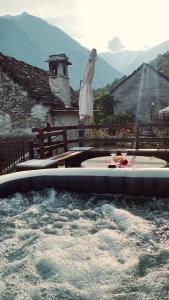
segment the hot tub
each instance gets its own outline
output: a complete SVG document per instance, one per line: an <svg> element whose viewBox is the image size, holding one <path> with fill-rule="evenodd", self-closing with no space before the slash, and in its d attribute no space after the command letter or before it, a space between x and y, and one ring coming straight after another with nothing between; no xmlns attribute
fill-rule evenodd
<svg viewBox="0 0 169 300"><path fill-rule="evenodd" d="M150 170L104 169L73 169L69 168L19 172L0 177L0 240L1 244L0 251L0 299L27 299L36 300L57 299L62 300L125 299L141 300L168 299L169 241L169 194L168 181L169 173L168 169Z"/></svg>
<svg viewBox="0 0 169 300"><path fill-rule="evenodd" d="M66 169L54 169L36 170L13 173L8 175L4 175L0 177L0 194L1 198L17 192L27 192L31 190L37 191L46 188L50 187L83 193L112 194L141 195L148 196L169 197L169 169L166 168L148 169L98 169L68 168Z"/></svg>

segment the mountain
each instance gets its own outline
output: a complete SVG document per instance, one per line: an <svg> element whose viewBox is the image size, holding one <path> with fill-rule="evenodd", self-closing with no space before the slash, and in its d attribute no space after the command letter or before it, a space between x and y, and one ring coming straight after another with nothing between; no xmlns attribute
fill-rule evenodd
<svg viewBox="0 0 169 300"><path fill-rule="evenodd" d="M130 74L131 73L139 67L143 62L148 63L156 58L159 54L163 54L169 50L169 41L166 41L158 45L147 50L137 51L125 51L117 53L107 52L100 53L100 56L104 59L115 68L116 68L121 72L126 75Z"/></svg>
<svg viewBox="0 0 169 300"><path fill-rule="evenodd" d="M73 64L69 68L69 72L70 82L73 88L79 89L80 80L82 80L85 67L90 51L86 48L82 47L80 44L59 28L49 24L44 20L27 13L24 13L18 16L6 16L0 17L0 51L4 54L8 55L43 69L47 70L48 68L47 60L49 55L61 53L65 53ZM102 87L109 83L113 82L115 78L119 78L123 75L119 71L115 69L100 57L98 55L93 83L93 87L96 88Z"/></svg>
<svg viewBox="0 0 169 300"><path fill-rule="evenodd" d="M99 54L101 57L115 68L119 70L121 73L126 74L126 70L131 63L140 55L141 55L142 51L131 51L128 50L124 51L115 53L109 52L104 52Z"/></svg>
<svg viewBox="0 0 169 300"><path fill-rule="evenodd" d="M128 74L133 72L133 70L137 69L143 62L148 63L155 59L158 55L163 54L169 50L169 40L168 40L152 48L145 51L139 56L130 64L129 65L126 70Z"/></svg>

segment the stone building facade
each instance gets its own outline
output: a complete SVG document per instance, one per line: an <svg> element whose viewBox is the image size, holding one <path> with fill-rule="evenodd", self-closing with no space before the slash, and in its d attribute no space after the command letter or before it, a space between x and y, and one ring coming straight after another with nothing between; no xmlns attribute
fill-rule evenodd
<svg viewBox="0 0 169 300"><path fill-rule="evenodd" d="M169 105L169 78L165 76L161 73L156 70L148 64L144 63L135 71L130 75L120 82L111 92L114 96L114 100L118 104L115 104L114 113L120 113L131 112L142 122L147 122L152 121L152 114L158 115L159 110Z"/></svg>
<svg viewBox="0 0 169 300"><path fill-rule="evenodd" d="M37 68L11 57L6 56L1 53L0 56L0 115L1 119L10 121L13 128L31 128L35 126L42 126L49 122L54 126L67 125L74 125L78 123L78 110L77 106L78 102L78 95L69 85L68 71L67 67L70 63L65 55L61 55L61 61L59 64L60 72L52 77L57 86L57 94L53 92L49 82L51 78L49 73L41 69ZM55 54L55 61L60 60L60 56ZM64 93L64 81L66 88L66 96ZM59 89L59 82L62 82L60 91ZM62 62L64 66L62 70L61 68ZM66 72L64 77L62 71Z"/></svg>

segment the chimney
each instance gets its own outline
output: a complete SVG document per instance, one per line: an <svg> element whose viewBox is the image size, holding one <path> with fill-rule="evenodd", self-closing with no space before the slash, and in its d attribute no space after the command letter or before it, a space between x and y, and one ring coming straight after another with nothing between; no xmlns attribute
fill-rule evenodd
<svg viewBox="0 0 169 300"><path fill-rule="evenodd" d="M59 98L64 102L65 106L71 107L70 87L68 73L68 65L72 65L68 58L65 54L57 54L55 55L50 55L48 60L49 66L49 83L51 90L55 96L59 97Z"/></svg>

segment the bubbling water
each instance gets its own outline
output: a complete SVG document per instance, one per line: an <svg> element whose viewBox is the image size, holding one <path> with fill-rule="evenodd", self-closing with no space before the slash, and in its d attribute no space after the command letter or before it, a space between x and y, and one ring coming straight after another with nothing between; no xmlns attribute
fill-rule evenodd
<svg viewBox="0 0 169 300"><path fill-rule="evenodd" d="M0 200L0 243L0 299L32 300L45 299L61 299L83 300L96 299L100 300L107 299L129 300L144 299L168 299L169 295L169 220L169 199L162 199L139 197L135 198L123 195L96 195L78 194L50 189L39 192L32 192L25 194L18 193L7 199Z"/></svg>

